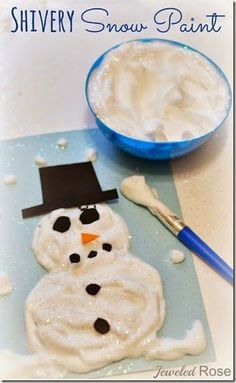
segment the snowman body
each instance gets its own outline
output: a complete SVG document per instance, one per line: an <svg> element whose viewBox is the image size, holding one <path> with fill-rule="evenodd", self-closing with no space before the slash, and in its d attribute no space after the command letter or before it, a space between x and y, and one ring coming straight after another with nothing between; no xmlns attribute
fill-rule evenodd
<svg viewBox="0 0 236 383"><path fill-rule="evenodd" d="M34 352L47 352L54 357L56 362L68 370L79 373L102 367L112 362L128 357L137 357L145 354L150 345L156 338L156 333L163 324L165 313L165 302L163 297L161 280L157 271L150 266L129 254L100 251L98 257L87 261L80 267L76 266L70 270L55 271L48 274L42 279L27 299L26 306L26 325L29 341Z"/></svg>
<svg viewBox="0 0 236 383"><path fill-rule="evenodd" d="M128 229L123 219L110 209L108 205L103 203L92 206L56 210L43 217L36 227L33 240L33 249L39 263L49 271L39 282L27 298L25 310L26 330L31 348L34 353L45 354L58 365L71 372L82 373L98 368L127 357L133 358L142 356L148 359L175 359L188 354L200 354L205 348L206 344L204 332L200 321L196 322L185 338L178 340L167 338L157 338L157 332L162 327L165 317L165 304L161 279L157 270L129 253L130 237Z"/></svg>

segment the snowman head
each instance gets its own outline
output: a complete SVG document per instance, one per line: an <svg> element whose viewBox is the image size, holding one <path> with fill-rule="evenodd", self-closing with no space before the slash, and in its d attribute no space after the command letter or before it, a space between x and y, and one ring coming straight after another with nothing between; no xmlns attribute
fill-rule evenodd
<svg viewBox="0 0 236 383"><path fill-rule="evenodd" d="M105 203L98 204L68 209L58 209L43 217L38 223L34 234L32 246L34 252L39 263L49 271L60 268L80 267L85 261L89 261L104 254L108 256L113 251L127 251L129 248L130 237L127 225L124 220Z"/></svg>
<svg viewBox="0 0 236 383"><path fill-rule="evenodd" d="M43 200L43 204L29 208L23 210L23 217L26 218L47 213L40 221L37 226L34 235L32 247L40 264L50 271L56 268L81 265L84 260L97 257L100 252L104 252L108 255L111 251L128 250L129 246L129 234L128 229L123 219L110 209L104 202L118 198L118 194L115 189L103 191L99 183L91 162L63 165L39 168Z"/></svg>

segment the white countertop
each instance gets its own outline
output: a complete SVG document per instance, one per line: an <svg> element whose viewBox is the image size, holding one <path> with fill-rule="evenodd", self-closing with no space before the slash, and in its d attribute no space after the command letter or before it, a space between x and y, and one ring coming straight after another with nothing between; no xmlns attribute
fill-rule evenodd
<svg viewBox="0 0 236 383"><path fill-rule="evenodd" d="M10 138L42 133L77 129L96 126L87 106L84 95L84 82L87 71L98 55L110 47L120 42L141 36L137 33L113 33L105 32L92 34L85 31L85 26L80 22L78 31L71 34L11 33L10 10L13 5L23 8L45 8L56 9L66 7L80 11L94 7L101 7L109 9L110 13L108 22L124 23L137 21L151 23L153 15L158 9L166 7L178 7L187 21L192 17L200 21L205 20L205 15L214 12L227 15L221 22L222 28L219 33L181 33L175 27L161 37L153 28L143 32L142 36L168 38L189 44L200 50L216 62L223 69L232 85L232 29L232 4L223 0L200 0L196 2L185 0L158 0L132 0L125 2L112 0L87 1L71 0L47 0L37 1L15 0L2 0L0 6L0 70L1 84L0 107L0 139ZM192 154L172 162L175 181L184 219L191 227L231 265L233 256L233 127L232 112L224 127L206 144ZM203 297L217 355L217 362L211 365L223 368L232 368L233 357L232 344L232 287L196 257L194 257ZM152 379L153 371L120 377L120 379L129 378Z"/></svg>

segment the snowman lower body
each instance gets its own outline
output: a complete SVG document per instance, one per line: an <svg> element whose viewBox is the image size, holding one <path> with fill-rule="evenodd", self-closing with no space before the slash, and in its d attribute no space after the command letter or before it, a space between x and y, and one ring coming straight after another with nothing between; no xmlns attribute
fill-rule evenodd
<svg viewBox="0 0 236 383"><path fill-rule="evenodd" d="M162 283L158 272L149 265L128 254L123 254L114 252L92 259L78 267L63 271L53 271L42 278L27 299L25 313L26 329L32 351L36 353L48 353L58 365L62 366L68 371L81 373L96 369L127 357L133 358L142 356L148 359L174 359L187 354L200 354L204 349L206 344L203 330L200 322L196 322L183 340L175 340L168 338L158 338L157 333L163 324L165 316L165 301L163 295Z"/></svg>

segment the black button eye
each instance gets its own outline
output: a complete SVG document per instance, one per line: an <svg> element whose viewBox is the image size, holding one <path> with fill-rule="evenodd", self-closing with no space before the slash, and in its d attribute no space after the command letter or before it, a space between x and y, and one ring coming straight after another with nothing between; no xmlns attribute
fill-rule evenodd
<svg viewBox="0 0 236 383"><path fill-rule="evenodd" d="M101 334L105 334L110 331L110 326L108 322L105 319L101 318L97 318L95 322L94 323L94 327L97 332Z"/></svg>
<svg viewBox="0 0 236 383"><path fill-rule="evenodd" d="M99 220L99 214L96 208L88 208L84 210L80 216L80 220L82 224L87 225L85 224L90 224L98 220Z"/></svg>
<svg viewBox="0 0 236 383"><path fill-rule="evenodd" d="M106 252L110 252L112 249L112 245L108 243L104 243L103 246L103 250L108 251Z"/></svg>
<svg viewBox="0 0 236 383"><path fill-rule="evenodd" d="M93 258L97 256L97 251L90 251L89 255L88 253L88 258Z"/></svg>
<svg viewBox="0 0 236 383"><path fill-rule="evenodd" d="M86 286L86 292L90 295L96 295L100 290L101 288L102 287L96 284L90 284Z"/></svg>
<svg viewBox="0 0 236 383"><path fill-rule="evenodd" d="M69 258L71 263L79 263L80 261L80 255L76 253L74 253L70 255Z"/></svg>
<svg viewBox="0 0 236 383"><path fill-rule="evenodd" d="M53 226L53 230L58 232L63 233L69 230L71 223L69 217L63 216L61 216L57 218Z"/></svg>

